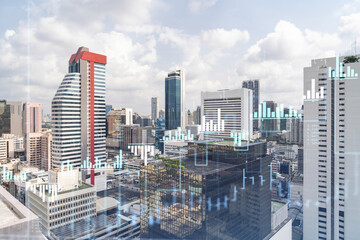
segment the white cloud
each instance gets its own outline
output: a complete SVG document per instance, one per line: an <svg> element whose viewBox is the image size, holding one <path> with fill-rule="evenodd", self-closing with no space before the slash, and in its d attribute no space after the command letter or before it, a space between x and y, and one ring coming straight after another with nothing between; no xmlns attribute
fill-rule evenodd
<svg viewBox="0 0 360 240"><path fill-rule="evenodd" d="M341 25L340 25L339 29L342 34L349 35L356 38L360 36L360 13L356 13L345 16L342 16L340 17L341 21Z"/></svg>
<svg viewBox="0 0 360 240"><path fill-rule="evenodd" d="M207 8L214 6L218 1L219 0L189 0L189 5L188 5L191 12L195 13Z"/></svg>
<svg viewBox="0 0 360 240"><path fill-rule="evenodd" d="M281 101L281 103L297 106L301 103L303 80L303 68L309 66L311 59L318 58L328 57L336 55L334 49L340 49L341 41L337 34L331 34L313 31L308 29L302 30L291 23L286 21L279 21L276 26L273 32L269 33L262 39L258 41L249 48L243 59L239 62L238 73L244 79L260 79L261 91L261 100L270 100Z"/></svg>
<svg viewBox="0 0 360 240"><path fill-rule="evenodd" d="M216 29L215 29L204 31L202 33L202 40L211 47L214 48L230 48L232 47L239 42L246 42L250 39L248 31L241 31L238 29L227 30L220 28Z"/></svg>
<svg viewBox="0 0 360 240"><path fill-rule="evenodd" d="M15 31L13 30L6 30L4 35L6 40L10 40L8 39L13 36L15 33Z"/></svg>

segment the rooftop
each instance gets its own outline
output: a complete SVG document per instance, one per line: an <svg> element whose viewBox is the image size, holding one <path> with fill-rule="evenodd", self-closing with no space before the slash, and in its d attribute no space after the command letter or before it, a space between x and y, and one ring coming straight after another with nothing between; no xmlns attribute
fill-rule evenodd
<svg viewBox="0 0 360 240"><path fill-rule="evenodd" d="M119 203L120 202L111 197L104 197L102 198L97 198L96 203L96 211L99 212L107 211L108 209L117 208Z"/></svg>
<svg viewBox="0 0 360 240"><path fill-rule="evenodd" d="M276 201L271 201L271 212L272 214L276 212L285 205L285 203Z"/></svg>
<svg viewBox="0 0 360 240"><path fill-rule="evenodd" d="M63 239L68 238L75 239L90 233L95 232L99 232L105 229L114 230L112 226L116 226L119 228L126 226L129 224L124 218L115 214L108 216L103 214L97 216L81 220L74 223L68 224L51 230L52 235L56 236L55 240L56 239Z"/></svg>
<svg viewBox="0 0 360 240"><path fill-rule="evenodd" d="M14 222L22 218L17 214L1 199L0 200L0 229L1 227L1 226Z"/></svg>
<svg viewBox="0 0 360 240"><path fill-rule="evenodd" d="M84 182L82 182L82 185L79 185L78 188L74 189L72 189L65 191L58 192L58 195L67 193L77 191L82 190L93 187L93 186ZM37 185L36 190L39 191L40 185L46 185L49 183L43 183L39 184L35 184ZM47 191L45 192L46 196L53 196Z"/></svg>

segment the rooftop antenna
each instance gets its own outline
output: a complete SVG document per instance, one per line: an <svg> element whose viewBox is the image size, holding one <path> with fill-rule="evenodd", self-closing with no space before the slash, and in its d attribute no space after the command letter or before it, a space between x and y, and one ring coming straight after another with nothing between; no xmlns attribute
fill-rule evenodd
<svg viewBox="0 0 360 240"><path fill-rule="evenodd" d="M356 38L354 44L355 51L355 55L357 55L356 52Z"/></svg>

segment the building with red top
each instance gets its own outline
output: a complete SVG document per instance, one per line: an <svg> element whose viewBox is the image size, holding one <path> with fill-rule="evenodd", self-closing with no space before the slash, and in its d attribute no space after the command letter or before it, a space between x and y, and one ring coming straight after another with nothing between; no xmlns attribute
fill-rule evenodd
<svg viewBox="0 0 360 240"><path fill-rule="evenodd" d="M97 163L106 161L106 119L105 115L106 111L105 96L105 76L106 56L90 52L88 48L80 47L76 53L71 56L69 63L68 74L66 74L55 95L52 102L52 130L53 134L52 155L52 167L59 167L63 164L68 164L74 167L81 167L85 161L91 162L93 166ZM83 176L91 176L91 184L95 185L95 173L93 167L87 168L87 170Z"/></svg>

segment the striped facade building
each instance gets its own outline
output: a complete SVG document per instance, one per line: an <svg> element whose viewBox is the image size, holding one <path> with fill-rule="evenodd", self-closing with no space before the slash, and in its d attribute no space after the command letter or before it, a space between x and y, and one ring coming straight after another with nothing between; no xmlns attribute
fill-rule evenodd
<svg viewBox="0 0 360 240"><path fill-rule="evenodd" d="M89 48L80 47L76 53L72 55L69 61L69 69L58 89L52 102L52 130L53 134L52 153L52 167L58 167L68 163L74 167L80 167L83 161L89 158L90 162L94 164L96 159L102 162L106 160L106 129L105 76L106 56L89 52ZM91 172L91 184L95 184L94 170L92 167Z"/></svg>

